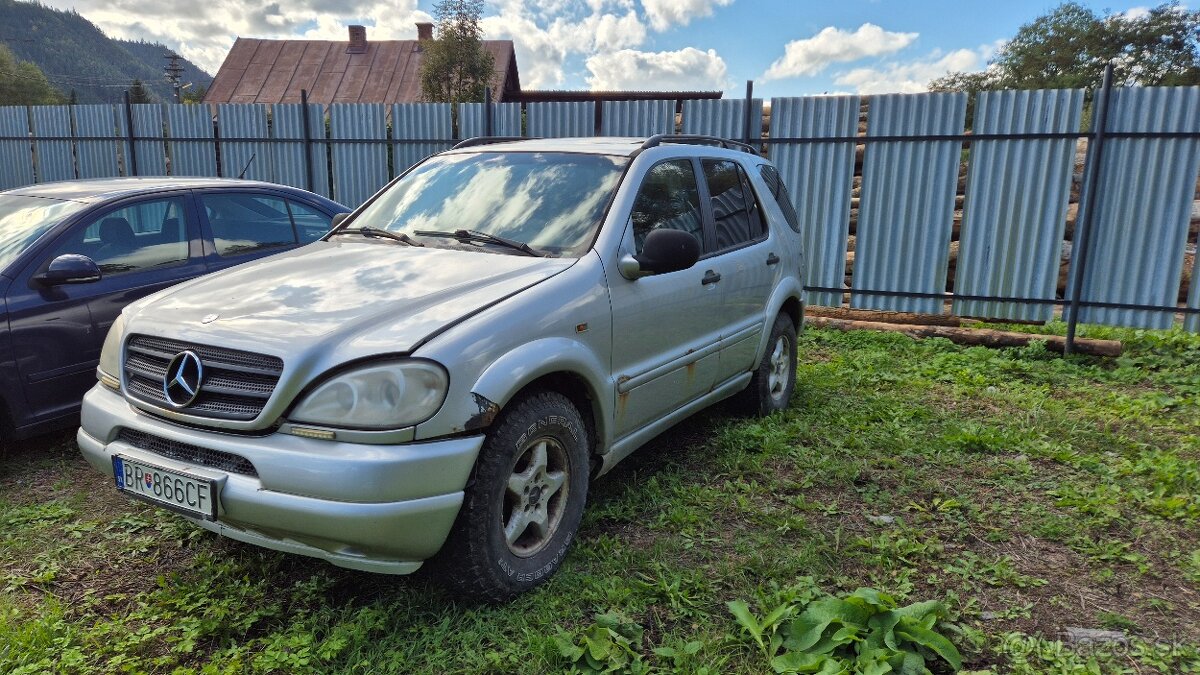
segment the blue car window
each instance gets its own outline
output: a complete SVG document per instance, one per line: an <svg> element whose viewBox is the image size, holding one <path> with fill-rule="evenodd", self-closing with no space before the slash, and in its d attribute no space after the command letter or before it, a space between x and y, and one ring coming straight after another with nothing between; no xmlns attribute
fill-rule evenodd
<svg viewBox="0 0 1200 675"><path fill-rule="evenodd" d="M248 193L216 193L199 195L207 217L217 252L222 258L277 248L289 247L297 244L297 237L288 208L284 200L273 196Z"/></svg>
<svg viewBox="0 0 1200 675"><path fill-rule="evenodd" d="M288 206L301 244L307 244L318 239L330 230L332 226L332 217L300 202L288 200Z"/></svg>
<svg viewBox="0 0 1200 675"><path fill-rule="evenodd" d="M185 263L188 257L188 239L183 198L173 197L141 202L106 212L67 235L66 241L58 245L50 258L69 253L86 255L92 258L107 276Z"/></svg>

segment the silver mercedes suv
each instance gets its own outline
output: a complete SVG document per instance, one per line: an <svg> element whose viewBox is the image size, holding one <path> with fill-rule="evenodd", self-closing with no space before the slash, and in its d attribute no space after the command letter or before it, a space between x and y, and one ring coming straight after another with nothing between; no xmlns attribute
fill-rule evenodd
<svg viewBox="0 0 1200 675"><path fill-rule="evenodd" d="M127 307L106 338L95 386L84 399L78 443L87 460L129 495L181 513L204 528L235 539L360 570L404 575L430 561L450 588L476 599L500 602L544 582L563 561L579 525L591 478L601 475L653 436L715 402L734 396L753 415L784 409L795 384L797 331L802 323L802 246L796 214L775 167L748 146L708 137L657 136L646 139L610 138L503 141L476 138L418 164L387 186L314 244L175 286Z"/></svg>

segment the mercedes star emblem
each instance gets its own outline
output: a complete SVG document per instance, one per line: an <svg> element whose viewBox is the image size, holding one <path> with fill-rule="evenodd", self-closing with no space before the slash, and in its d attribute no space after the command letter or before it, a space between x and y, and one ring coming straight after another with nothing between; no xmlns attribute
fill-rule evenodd
<svg viewBox="0 0 1200 675"><path fill-rule="evenodd" d="M191 404L199 394L203 380L203 368L201 360L195 352L188 350L176 354L167 366L163 387L164 396L169 404L176 408L183 408Z"/></svg>

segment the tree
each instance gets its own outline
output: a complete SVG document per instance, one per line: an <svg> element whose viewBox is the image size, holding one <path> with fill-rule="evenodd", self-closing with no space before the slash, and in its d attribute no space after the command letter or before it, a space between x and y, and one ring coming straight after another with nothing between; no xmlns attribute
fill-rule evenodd
<svg viewBox="0 0 1200 675"><path fill-rule="evenodd" d="M18 60L7 46L0 44L0 105L41 105L62 103L64 99L61 93L51 85L41 70L33 63Z"/></svg>
<svg viewBox="0 0 1200 675"><path fill-rule="evenodd" d="M435 5L434 12L437 18L437 37L425 47L421 75L423 97L429 101L452 102L468 102L481 100L485 87L492 81L494 58L483 46L481 21L484 0L442 0Z"/></svg>
<svg viewBox="0 0 1200 675"><path fill-rule="evenodd" d="M204 85L196 85L183 89L182 94L182 102L186 104L196 104L201 103L207 92L208 87Z"/></svg>
<svg viewBox="0 0 1200 675"><path fill-rule="evenodd" d="M1115 85L1200 85L1200 11L1190 11L1177 3L1163 4L1144 12L1102 15L1075 2L1067 2L1019 28L1013 39L1002 46L985 71L978 73L953 73L929 83L932 90L1015 89L1098 87L1105 65L1112 62Z"/></svg>
<svg viewBox="0 0 1200 675"><path fill-rule="evenodd" d="M153 103L154 101L153 97L140 79L134 79L128 90L130 103L134 104Z"/></svg>

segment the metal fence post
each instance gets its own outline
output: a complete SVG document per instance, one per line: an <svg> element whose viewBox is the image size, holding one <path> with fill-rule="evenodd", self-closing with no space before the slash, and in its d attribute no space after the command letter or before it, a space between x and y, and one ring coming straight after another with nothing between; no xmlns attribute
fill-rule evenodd
<svg viewBox="0 0 1200 675"><path fill-rule="evenodd" d="M314 171L312 153L312 142L310 124L310 115L307 91L302 88L301 93L303 140L306 183L306 189L312 193L314 186Z"/></svg>
<svg viewBox="0 0 1200 675"><path fill-rule="evenodd" d="M743 140L746 144L750 144L752 136L753 94L753 80L747 80L744 110Z"/></svg>
<svg viewBox="0 0 1200 675"><path fill-rule="evenodd" d="M1111 64L1105 67L1100 94L1101 100L1094 101L1095 119L1095 130L1091 142L1095 143L1091 154L1092 162L1088 169L1087 184L1088 192L1080 215L1075 226L1075 236L1072 254L1075 273L1071 279L1071 293L1066 340L1064 347L1064 355L1070 355L1074 350L1074 343L1090 239L1090 232L1094 217L1101 163L1106 140L1107 120L1111 97L1113 68Z"/></svg>
<svg viewBox="0 0 1200 675"><path fill-rule="evenodd" d="M135 144L135 134L130 93L127 89L123 95L124 101L125 116L127 125L127 137L129 146L128 165L128 169L131 175L135 177L139 175L138 171Z"/></svg>
<svg viewBox="0 0 1200 675"><path fill-rule="evenodd" d="M494 136L494 123L493 116L492 95L490 87L485 87L484 92L483 108L484 122L484 136Z"/></svg>

